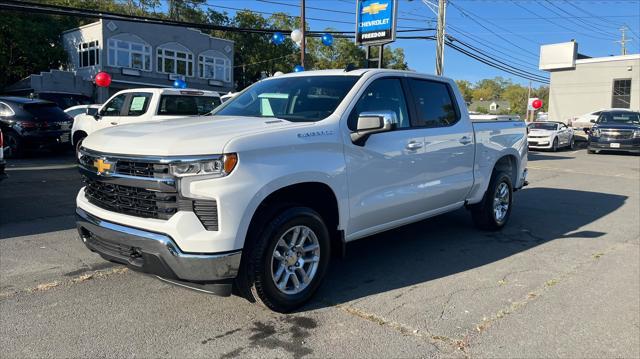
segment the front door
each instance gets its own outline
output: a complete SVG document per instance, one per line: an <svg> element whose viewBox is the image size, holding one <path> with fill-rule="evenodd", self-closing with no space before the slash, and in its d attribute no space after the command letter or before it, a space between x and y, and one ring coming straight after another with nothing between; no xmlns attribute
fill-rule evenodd
<svg viewBox="0 0 640 359"><path fill-rule="evenodd" d="M97 124L97 129L100 129L125 124L137 122L144 118L149 118L149 116L144 116L149 109L150 102L152 98L152 94L143 92L137 93L124 93L116 96L110 100L101 108L100 113L101 117Z"/></svg>
<svg viewBox="0 0 640 359"><path fill-rule="evenodd" d="M424 156L424 141L423 130L411 128L409 114L403 83L399 78L380 78L373 81L362 94L348 118L348 128L355 131L358 115L363 112L393 111L396 115L399 123L396 130L371 135L362 147L349 142L345 146L345 156L347 165L350 217L348 228L348 235L371 232L388 224L423 212L426 207L424 189L420 186L425 182L424 173L427 165Z"/></svg>

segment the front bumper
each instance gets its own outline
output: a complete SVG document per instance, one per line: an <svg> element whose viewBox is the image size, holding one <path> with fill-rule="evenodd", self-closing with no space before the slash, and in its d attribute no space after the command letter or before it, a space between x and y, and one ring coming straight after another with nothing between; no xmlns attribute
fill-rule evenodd
<svg viewBox="0 0 640 359"><path fill-rule="evenodd" d="M588 145L588 150L599 150L622 151L636 153L640 153L640 139L638 138L631 139L611 140L604 140L601 138L590 138Z"/></svg>
<svg viewBox="0 0 640 359"><path fill-rule="evenodd" d="M550 149L552 146L552 141L548 138L543 138L545 139L539 138L541 139L528 139L528 147L534 149Z"/></svg>
<svg viewBox="0 0 640 359"><path fill-rule="evenodd" d="M167 282L216 295L230 295L232 282L237 275L240 264L241 250L218 253L195 254L183 252L168 235L148 231L121 225L103 220L87 212L81 208L77 208L77 226L81 239L90 250L96 252L107 260L123 264L134 270L154 275Z"/></svg>

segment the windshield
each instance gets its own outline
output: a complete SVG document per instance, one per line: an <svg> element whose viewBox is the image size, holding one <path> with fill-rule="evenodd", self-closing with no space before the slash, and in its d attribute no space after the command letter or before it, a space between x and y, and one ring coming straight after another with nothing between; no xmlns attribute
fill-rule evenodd
<svg viewBox="0 0 640 359"><path fill-rule="evenodd" d="M534 129L549 130L555 131L557 128L557 124L553 123L547 123L541 122L539 123L531 123L529 126L530 129Z"/></svg>
<svg viewBox="0 0 640 359"><path fill-rule="evenodd" d="M614 124L626 125L624 124L640 125L640 113L636 112L603 112L599 117L597 123L600 124Z"/></svg>
<svg viewBox="0 0 640 359"><path fill-rule="evenodd" d="M213 115L252 117L273 117L296 122L313 122L321 120L332 114L343 98L358 80L358 76L305 76L301 77L276 78L259 82L226 102L214 111Z"/></svg>

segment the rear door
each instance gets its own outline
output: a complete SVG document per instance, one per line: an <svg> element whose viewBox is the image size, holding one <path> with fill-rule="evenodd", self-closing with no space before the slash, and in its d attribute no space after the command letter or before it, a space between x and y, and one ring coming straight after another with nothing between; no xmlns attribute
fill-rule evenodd
<svg viewBox="0 0 640 359"><path fill-rule="evenodd" d="M428 189L426 193L427 198L426 205L428 211L437 210L464 201L473 183L473 174L475 150L473 128L467 114L462 112L458 105L454 91L449 83L439 81L416 78L411 78L407 80L414 113L411 124L412 128L421 129L421 133L424 137L423 173L424 181L421 186Z"/></svg>

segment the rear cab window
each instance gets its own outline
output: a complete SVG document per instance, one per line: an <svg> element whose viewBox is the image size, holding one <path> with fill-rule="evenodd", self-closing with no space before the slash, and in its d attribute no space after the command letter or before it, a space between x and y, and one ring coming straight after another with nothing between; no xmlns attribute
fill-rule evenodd
<svg viewBox="0 0 640 359"><path fill-rule="evenodd" d="M161 95L157 115L183 115L187 116L192 115L204 115L209 113L221 103L220 97L214 96L205 96L183 95Z"/></svg>

